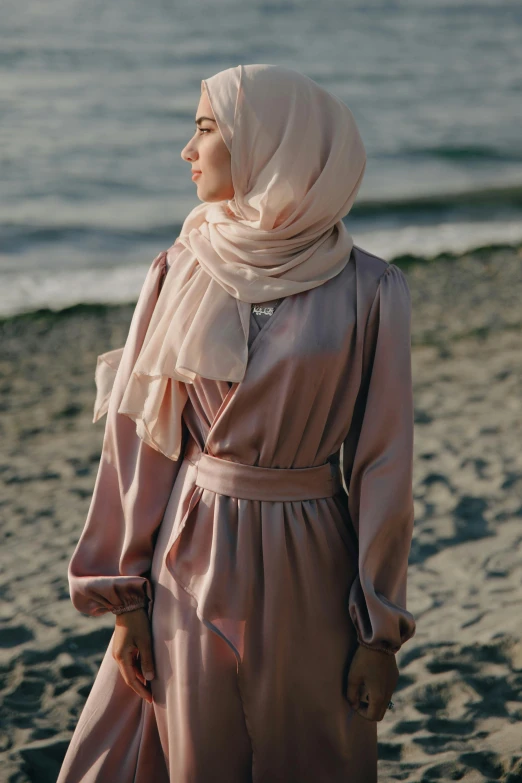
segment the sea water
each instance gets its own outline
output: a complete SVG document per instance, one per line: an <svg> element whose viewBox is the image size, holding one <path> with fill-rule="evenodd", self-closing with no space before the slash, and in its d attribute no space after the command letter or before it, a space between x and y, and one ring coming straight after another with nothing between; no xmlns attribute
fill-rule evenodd
<svg viewBox="0 0 522 783"><path fill-rule="evenodd" d="M173 243L188 212L199 203L189 166L179 155L193 133L201 79L241 63L272 63L297 68L327 88L351 108L360 129L368 156L365 177L356 202L345 222L356 244L391 261L406 254L428 259L442 252L461 253L474 247L522 242L522 4L517 0L327 0L249 1L232 0L2 0L0 34L0 316L42 307L56 309L79 302L135 301L152 258Z"/></svg>

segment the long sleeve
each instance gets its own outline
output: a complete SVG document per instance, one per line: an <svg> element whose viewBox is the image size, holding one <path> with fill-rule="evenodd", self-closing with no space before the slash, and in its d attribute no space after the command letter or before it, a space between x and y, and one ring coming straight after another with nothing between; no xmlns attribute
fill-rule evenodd
<svg viewBox="0 0 522 783"><path fill-rule="evenodd" d="M166 253L160 253L150 266L137 303L124 347L98 357L97 376L98 391L94 422L107 411L107 417L100 461L92 498L84 528L69 565L69 584L72 603L78 611L91 615L99 615L110 611L117 614L147 605L152 598L148 575L152 558L156 532L162 520L182 459L174 461L145 443L136 433L136 424L131 418L117 412L120 402L145 336L166 272Z"/></svg>
<svg viewBox="0 0 522 783"><path fill-rule="evenodd" d="M378 287L368 315L364 339L362 383L349 433L343 444L343 472L348 494L348 507L353 526L358 538L358 573L350 590L349 611L360 645L394 654L415 632L415 619L406 609L407 570L414 522L413 487L412 483L413 469L414 424L411 355L411 297L405 276L399 268L390 264L378 281Z"/></svg>

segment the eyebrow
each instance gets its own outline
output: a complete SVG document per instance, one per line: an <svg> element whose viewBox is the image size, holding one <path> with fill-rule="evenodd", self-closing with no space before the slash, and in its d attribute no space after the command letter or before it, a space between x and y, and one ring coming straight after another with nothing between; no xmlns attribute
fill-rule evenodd
<svg viewBox="0 0 522 783"><path fill-rule="evenodd" d="M202 117L198 117L195 121L195 124L199 125L199 123L205 120L216 123L215 122L217 121L215 119L208 117L200 116Z"/></svg>

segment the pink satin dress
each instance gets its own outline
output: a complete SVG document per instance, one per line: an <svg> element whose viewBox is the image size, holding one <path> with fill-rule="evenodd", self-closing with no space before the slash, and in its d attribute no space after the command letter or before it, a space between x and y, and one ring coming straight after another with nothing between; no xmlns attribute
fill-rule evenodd
<svg viewBox="0 0 522 783"><path fill-rule="evenodd" d="M346 673L358 644L393 655L414 634L416 621L406 608L407 567L413 529L413 406L410 339L411 299L405 276L399 268L355 246L341 274L314 289L282 299L271 316L251 317L247 371L240 384L199 378L187 387L182 457L174 462L137 438L134 421L116 412L168 268L164 252L150 266L130 327L124 362L119 348L99 357L107 372L99 374L97 416L108 410L100 465L85 527L69 566L69 580L73 605L85 614L119 613L146 605L151 620L156 676L151 684L153 703L146 703L124 683L111 651L112 638L75 730L57 783L373 783L377 780L377 725L353 711L346 699Z"/></svg>

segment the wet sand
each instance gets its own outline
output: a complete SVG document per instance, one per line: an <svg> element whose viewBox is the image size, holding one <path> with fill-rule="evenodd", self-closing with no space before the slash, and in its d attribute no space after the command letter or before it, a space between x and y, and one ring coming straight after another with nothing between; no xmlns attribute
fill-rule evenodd
<svg viewBox="0 0 522 783"><path fill-rule="evenodd" d="M407 274L413 301L413 363L416 418L414 483L416 519L410 562L408 607L417 619L417 633L397 655L401 677L394 697L395 707L379 725L379 781L522 781L522 347L522 249L501 248L476 251L465 256L401 266ZM96 355L124 343L133 308L129 306L79 307L56 313L42 312L1 321L0 400L1 625L0 644L0 781L52 783L112 632L114 616L91 618L78 614L69 601L67 564L84 523L99 461L104 421L92 425Z"/></svg>

